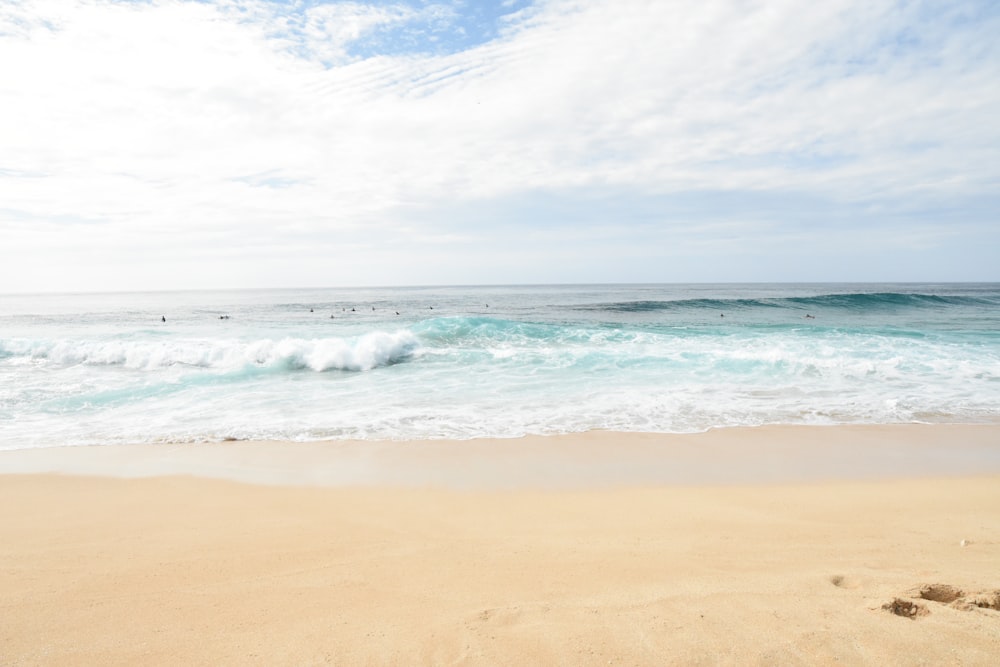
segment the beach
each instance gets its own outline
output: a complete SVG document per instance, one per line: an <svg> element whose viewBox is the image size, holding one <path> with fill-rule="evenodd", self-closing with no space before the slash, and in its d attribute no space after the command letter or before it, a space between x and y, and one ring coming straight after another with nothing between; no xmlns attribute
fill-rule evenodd
<svg viewBox="0 0 1000 667"><path fill-rule="evenodd" d="M389 666L953 665L1000 666L1000 1L656 2L645 0L392 0L0 0L0 154L0 667Z"/></svg>
<svg viewBox="0 0 1000 667"><path fill-rule="evenodd" d="M174 446L48 448L0 452L0 663L7 665L150 664L639 664L995 664L1000 648L1000 426L905 425L726 429L690 435L591 433L544 438L378 443L228 443Z"/></svg>

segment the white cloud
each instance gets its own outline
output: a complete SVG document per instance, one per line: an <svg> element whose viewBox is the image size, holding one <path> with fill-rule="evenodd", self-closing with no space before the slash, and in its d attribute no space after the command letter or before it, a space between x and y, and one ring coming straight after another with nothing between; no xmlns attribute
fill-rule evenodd
<svg viewBox="0 0 1000 667"><path fill-rule="evenodd" d="M109 285L106 277L87 282L91 258L142 257L149 268L130 266L142 288L231 283L206 257L221 259L240 285L264 259L281 268L267 278L284 284L424 281L425 270L392 245L400 240L447 255L457 247L482 261L517 234L496 217L486 227L456 213L487 204L504 209L537 193L645 198L696 192L806 193L811 200L912 212L949 202L965 216L961 201L994 196L1000 176L1000 54L997 13L978 3L943 9L915 3L839 0L805 4L788 0L543 2L504 18L500 39L458 52L357 54L359 39L377 50L380 30L451 20L458 9L441 5L310 3L69 0L44 3L6 3L0 12L0 199L0 290ZM600 242L583 247L597 221L581 222L569 245L590 260L599 254ZM700 219L696 211L682 218L664 212L657 222L660 240ZM622 247L631 239L628 208L617 209ZM739 211L719 214L752 238ZM789 221L754 219L760 233ZM181 277L168 269L182 260L190 269ZM59 262L38 262L46 247Z"/></svg>

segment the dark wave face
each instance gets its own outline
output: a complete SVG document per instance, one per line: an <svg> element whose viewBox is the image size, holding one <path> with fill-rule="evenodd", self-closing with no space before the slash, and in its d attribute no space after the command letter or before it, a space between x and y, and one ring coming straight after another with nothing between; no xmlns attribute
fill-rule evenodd
<svg viewBox="0 0 1000 667"><path fill-rule="evenodd" d="M596 304L582 307L581 310L590 311L602 311L624 313L647 313L651 312L741 310L753 308L779 308L783 307L780 303L767 300L751 299L681 299L660 301L654 300Z"/></svg>
<svg viewBox="0 0 1000 667"><path fill-rule="evenodd" d="M985 289L962 294L892 291L850 292L840 291L807 295L765 296L746 298L728 298L723 296L706 298L647 299L579 304L575 311L586 319L668 326L702 326L713 321L721 323L768 326L800 326L805 319L812 325L846 328L877 326L899 329L948 330L967 328L977 331L1000 330L1000 291Z"/></svg>
<svg viewBox="0 0 1000 667"><path fill-rule="evenodd" d="M853 311L908 308L913 309L933 308L938 309L955 306L960 307L974 307L993 308L1000 307L1000 297L980 296L956 296L915 293L879 292L877 293L833 294L804 298L791 297L783 301L805 308L812 307Z"/></svg>
<svg viewBox="0 0 1000 667"><path fill-rule="evenodd" d="M706 299L647 300L597 304L582 306L580 310L631 313L653 312L770 309L791 309L798 310L817 309L842 310L854 312L865 311L932 308L939 309L955 306L964 307L1000 308L1000 296L948 296L914 293L879 292L875 293L855 293L827 294L805 297L794 297L759 299Z"/></svg>

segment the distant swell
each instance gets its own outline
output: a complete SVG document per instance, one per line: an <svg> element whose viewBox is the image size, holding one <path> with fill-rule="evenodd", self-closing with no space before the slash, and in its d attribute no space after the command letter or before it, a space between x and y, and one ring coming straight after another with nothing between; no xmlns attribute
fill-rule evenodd
<svg viewBox="0 0 1000 667"><path fill-rule="evenodd" d="M855 312L877 310L911 308L944 308L954 306L1000 307L1000 299L987 297L947 296L913 293L884 292L880 293L846 293L799 297L744 299L707 299L647 300L596 304L584 306L580 310L631 313L670 311L740 310L765 308L782 309L817 309L842 310Z"/></svg>
<svg viewBox="0 0 1000 667"><path fill-rule="evenodd" d="M33 341L22 339L0 340L0 357L42 360L64 366L81 365L99 365L122 366L135 369L154 369L178 365L229 370L253 365L265 367L282 367L290 369L364 371L404 361L413 354L418 345L416 338L406 330L393 333L373 332L354 338L299 339L287 338L276 341L268 339L254 341L184 340L167 342L135 341L75 341L71 340Z"/></svg>
<svg viewBox="0 0 1000 667"><path fill-rule="evenodd" d="M790 298L786 301L804 306L816 306L830 308L840 308L850 310L857 310L871 308L917 308L959 306L995 306L1000 304L996 299L981 297L955 296L946 296L910 293L867 293L865 294L835 294L810 297Z"/></svg>
<svg viewBox="0 0 1000 667"><path fill-rule="evenodd" d="M726 309L730 310L769 307L782 307L778 300L773 301L752 299L687 299L663 301L649 300L603 304L582 307L583 310L592 310L624 313L670 311L693 311Z"/></svg>

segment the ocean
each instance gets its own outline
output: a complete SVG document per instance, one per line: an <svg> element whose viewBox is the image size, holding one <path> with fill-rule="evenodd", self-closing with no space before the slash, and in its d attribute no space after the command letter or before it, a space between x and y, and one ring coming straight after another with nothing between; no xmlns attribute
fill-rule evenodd
<svg viewBox="0 0 1000 667"><path fill-rule="evenodd" d="M653 284L647 285L488 286L260 290L0 296L0 449L77 445L271 439L296 441L501 438L593 430L695 432L717 427L792 424L1000 423L1000 284Z"/></svg>

